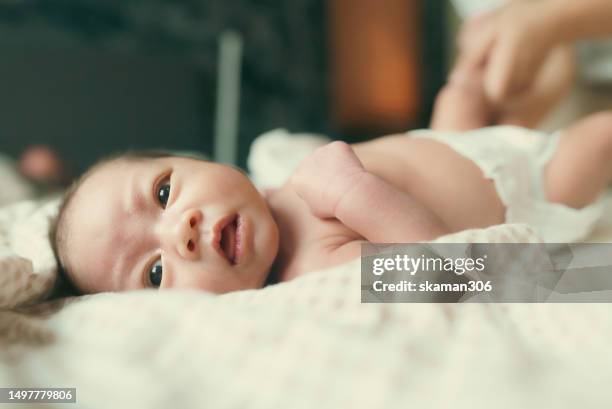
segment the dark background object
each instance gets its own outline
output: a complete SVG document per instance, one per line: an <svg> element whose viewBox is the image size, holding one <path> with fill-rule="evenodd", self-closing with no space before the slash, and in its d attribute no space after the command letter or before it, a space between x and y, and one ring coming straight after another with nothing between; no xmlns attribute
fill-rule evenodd
<svg viewBox="0 0 612 409"><path fill-rule="evenodd" d="M84 48L65 50L3 50L0 65L0 80L3 84L0 96L0 131L1 149L15 156L25 148L25 143L43 143L53 147L69 163L69 167L79 173L99 157L118 150L165 146L169 148L210 150L212 139L205 137L200 109L201 99L199 78L193 66L184 60L134 54L121 54Z"/></svg>
<svg viewBox="0 0 612 409"><path fill-rule="evenodd" d="M157 0L57 0L53 2L31 0L20 2L6 2L0 5L0 150L16 157L28 144L43 143L55 148L77 175L103 155L130 148L164 148L212 152L219 34L228 28L239 32L243 39L243 56L239 135L240 141L239 164L244 165L251 141L259 134L275 127L285 127L292 131L318 132L355 141L364 131L333 127L330 116L327 1L323 0L266 1L262 0L183 0L170 2ZM443 30L444 0L422 0L423 25L423 62L428 68L424 70L421 118L414 122L414 127L425 126L427 113L436 91L442 83L444 66ZM368 129L369 136L378 136L377 129Z"/></svg>

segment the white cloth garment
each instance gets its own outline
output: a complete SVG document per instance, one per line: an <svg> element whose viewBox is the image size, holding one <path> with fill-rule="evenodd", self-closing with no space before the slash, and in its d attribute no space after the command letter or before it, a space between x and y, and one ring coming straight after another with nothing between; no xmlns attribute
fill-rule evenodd
<svg viewBox="0 0 612 409"><path fill-rule="evenodd" d="M8 205L23 200L34 198L34 188L17 170L17 164L12 158L0 153L0 181L2 182L2 186L0 189L0 206Z"/></svg>
<svg viewBox="0 0 612 409"><path fill-rule="evenodd" d="M548 134L514 126L496 126L465 132L443 132L427 130L411 131L409 136L433 139L449 146L457 152L473 161L482 171L485 177L493 181L499 196L506 207L506 223L526 223L534 227L546 242L574 242L585 238L603 214L603 200L598 200L582 209L576 209L560 204L548 202L545 198L543 178L544 170L554 153L561 133Z"/></svg>
<svg viewBox="0 0 612 409"><path fill-rule="evenodd" d="M452 3L458 15L463 19L467 19L474 16L491 10L501 6L506 2L503 0L451 0Z"/></svg>

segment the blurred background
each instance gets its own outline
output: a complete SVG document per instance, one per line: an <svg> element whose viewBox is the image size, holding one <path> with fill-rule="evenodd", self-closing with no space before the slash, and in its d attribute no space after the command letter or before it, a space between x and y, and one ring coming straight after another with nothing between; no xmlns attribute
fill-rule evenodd
<svg viewBox="0 0 612 409"><path fill-rule="evenodd" d="M175 1L137 0L74 0L68 1L0 0L0 151L16 159L30 147L44 144L59 154L74 177L102 156L126 149L159 148L200 151L212 157L244 167L251 141L261 133L280 126L294 132L314 132L349 141L357 141L388 133L426 126L436 91L443 85L447 60L446 38L451 6L444 0L179 0Z"/></svg>

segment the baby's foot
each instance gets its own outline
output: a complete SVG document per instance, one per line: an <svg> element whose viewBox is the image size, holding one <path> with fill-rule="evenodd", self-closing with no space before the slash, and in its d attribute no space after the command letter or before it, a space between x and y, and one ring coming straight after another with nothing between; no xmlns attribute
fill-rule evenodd
<svg viewBox="0 0 612 409"><path fill-rule="evenodd" d="M439 93L436 99L431 127L436 130L455 131L462 131L494 125L494 116L492 107L485 95L483 75L482 70L456 70L449 76L449 80Z"/></svg>
<svg viewBox="0 0 612 409"><path fill-rule="evenodd" d="M448 83L447 85L462 91L464 93L463 97L465 98L464 103L472 105L478 109L489 114L493 111L493 106L487 97L485 89L484 71L480 69L473 69L471 70L455 70L449 77Z"/></svg>

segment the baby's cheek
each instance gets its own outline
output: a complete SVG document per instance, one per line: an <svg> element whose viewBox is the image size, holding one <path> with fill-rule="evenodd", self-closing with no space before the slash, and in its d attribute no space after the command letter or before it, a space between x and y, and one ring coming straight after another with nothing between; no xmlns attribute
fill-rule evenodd
<svg viewBox="0 0 612 409"><path fill-rule="evenodd" d="M73 287L80 293L87 294L91 294L109 291L114 291L115 289L109 287L110 284L106 282L100 276L93 273L93 269L88 270L78 270L70 272L68 279ZM126 291L130 289L125 288L123 289L119 289L119 291Z"/></svg>

